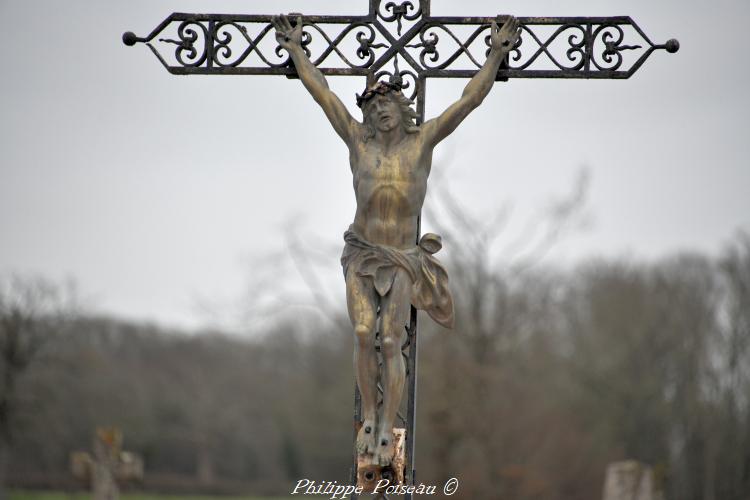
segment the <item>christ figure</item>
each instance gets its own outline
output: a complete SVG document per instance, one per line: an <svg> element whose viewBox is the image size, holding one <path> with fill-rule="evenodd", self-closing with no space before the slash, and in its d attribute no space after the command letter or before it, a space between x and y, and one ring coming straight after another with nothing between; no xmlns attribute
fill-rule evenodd
<svg viewBox="0 0 750 500"><path fill-rule="evenodd" d="M423 204L435 146L453 132L472 110L478 107L489 93L501 64L520 37L519 22L510 16L500 30L494 21L491 27L489 54L483 66L468 83L461 97L437 117L417 126L412 101L402 94L400 86L387 82L376 82L356 98L363 115L362 123L355 119L336 95L330 90L323 74L311 63L302 46L303 18L298 17L294 26L284 14L273 18L277 41L290 55L302 83L322 109L336 132L347 145L357 206L353 222L344 235L345 246L341 260L346 281L347 305L354 333L354 364L357 383L362 399L362 425L356 441L357 453L370 455L374 464L389 466L395 454L393 426L402 397L405 380L405 368L401 348L411 304L427 313L438 323L448 328L453 326L453 302L447 284L447 272L433 256L442 246L438 235L427 233L417 242L418 220ZM379 335L383 363L383 405L381 415L377 412L377 386L379 370L376 348L376 331Z"/></svg>

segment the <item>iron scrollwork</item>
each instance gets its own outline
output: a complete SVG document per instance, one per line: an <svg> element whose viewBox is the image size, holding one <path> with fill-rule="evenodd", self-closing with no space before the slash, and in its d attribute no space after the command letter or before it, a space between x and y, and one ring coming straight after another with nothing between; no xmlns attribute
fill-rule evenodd
<svg viewBox="0 0 750 500"><path fill-rule="evenodd" d="M414 71L408 70L400 70L398 62L398 56L394 60L394 67L392 71L386 70L381 70L374 75L374 80L379 81L386 77L390 83L400 86L405 95L413 100L416 99L419 94L419 77Z"/></svg>
<svg viewBox="0 0 750 500"><path fill-rule="evenodd" d="M376 57L374 49L383 48L387 46L382 43L374 43L376 39L376 31L372 26L366 23L352 23L345 28L337 37L332 40L317 24L306 24L303 26L312 28L320 34L329 46L323 51L319 57L312 61L314 65L318 66L322 64L331 53L335 52L345 64L352 68L366 68L372 65ZM364 61L360 64L356 64L350 61L346 56L338 47L350 32L356 31L355 38L358 43L356 54L359 59ZM307 35L309 31L303 32Z"/></svg>
<svg viewBox="0 0 750 500"><path fill-rule="evenodd" d="M254 52L261 60L265 64L271 68L280 68L288 66L289 62L288 56L282 53L277 46L274 51L277 57L282 61L274 63L267 58L259 48L259 44L274 28L270 25L265 25L257 35L252 39L249 34L246 26L233 21L225 21L216 24L212 32L213 48L213 62L219 66L224 67L237 67L243 62ZM230 45L234 38L229 28L234 28L242 37L247 42L247 46L243 52L232 61L231 58L234 51ZM309 54L306 44L310 41L303 39L303 46Z"/></svg>
<svg viewBox="0 0 750 500"><path fill-rule="evenodd" d="M460 55L465 55L477 68L481 68L481 63L474 57L469 48L481 33L489 29L489 25L483 25L474 30L468 38L463 42L445 25L441 23L427 23L422 29L419 34L420 43L408 45L406 46L410 48L422 48L418 58L425 69L447 69ZM434 64L441 58L437 46L441 37L435 32L439 30L443 32L454 41L458 48L445 60L438 64ZM484 43L488 44L489 37Z"/></svg>
<svg viewBox="0 0 750 500"><path fill-rule="evenodd" d="M598 40L601 35L601 40L605 47L600 57L605 64L599 64L596 57L592 57L593 64L600 70L616 70L620 68L623 61L623 57L621 53L624 50L634 50L641 49L642 45L622 45L624 38L624 33L622 29L619 25L609 24L603 24L597 28L593 35L594 40Z"/></svg>
<svg viewBox="0 0 750 500"><path fill-rule="evenodd" d="M376 58L375 49L386 48L385 44L375 43L376 33L373 27L365 23L354 23L349 25L332 40L318 24L306 23L303 30L302 46L308 56L312 56L310 48L315 32L326 42L327 46L313 61L314 65L319 66L333 53L337 54L346 65L351 68L365 68L370 66ZM252 39L249 35L247 27L236 22L230 21L225 21L216 25L212 38L214 45L214 63L226 67L236 67L241 64L254 52L264 64L271 68L289 67L289 59L281 47L276 45L274 52L282 61L277 63L271 61L264 55L259 46L261 40L274 29L270 24L264 26L258 35ZM360 63L351 61L339 46L352 31L358 44L355 53ZM230 27L239 32L247 43L247 48L238 56L234 60L230 60L233 50L230 45L233 39Z"/></svg>
<svg viewBox="0 0 750 500"><path fill-rule="evenodd" d="M430 15L429 0L371 0L370 14L362 16L304 16L303 46L315 65L325 74L374 76L400 56L418 80L431 77L470 77L483 65L481 54L489 50L488 29L493 21L502 23L502 17L442 17ZM577 18L521 17L521 38L510 52L508 60L498 73L498 78L629 78L655 50L677 51L680 45L675 39L659 45L653 43L629 17ZM295 71L287 54L275 42L269 16L172 14L147 37L141 38L129 32L122 36L125 44L145 43L170 72L178 74L277 74L294 75ZM166 58L157 50L156 41L176 45L173 56ZM177 23L177 38L170 39L162 35ZM388 24L396 22L398 36L391 33ZM338 27L337 36L330 35L329 26ZM402 21L413 22L408 30L403 30ZM633 52L633 56L624 58L625 51ZM316 55L309 54L316 47ZM275 51L276 58L268 56Z"/></svg>
<svg viewBox="0 0 750 500"><path fill-rule="evenodd" d="M586 48L587 44L587 32L585 27L580 25L567 23L560 26L549 36L544 41L528 26L522 26L522 33L529 36L523 36L511 51L509 69L524 70L530 67L543 55L561 71L579 71L584 68L587 56ZM567 58L572 64L565 64L559 61L559 57L550 50L550 46L561 36L567 36L567 46L564 53ZM521 48L525 39L531 39L539 46L526 61L518 65L513 65L512 62L519 62L523 57Z"/></svg>
<svg viewBox="0 0 750 500"><path fill-rule="evenodd" d="M405 0L398 3L390 0L381 7L381 1L378 0L375 9L379 18L388 23L396 21L397 25L397 35L402 36L403 20L412 21L419 19L422 16L423 12L421 1L419 7L415 7L411 0Z"/></svg>
<svg viewBox="0 0 750 500"><path fill-rule="evenodd" d="M177 35L178 34L179 40L165 39L159 39L159 41L177 45L175 52L175 58L182 66L189 67L199 67L207 60L208 34L207 29L201 22L186 20L179 24ZM200 52L196 47L196 43L202 38L203 42L203 48ZM187 53L186 60L182 56ZM200 30L201 36L199 33L195 28Z"/></svg>

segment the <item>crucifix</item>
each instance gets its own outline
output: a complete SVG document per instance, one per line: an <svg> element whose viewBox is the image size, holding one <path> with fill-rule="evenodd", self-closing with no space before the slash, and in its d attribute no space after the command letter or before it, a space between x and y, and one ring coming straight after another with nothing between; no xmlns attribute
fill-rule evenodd
<svg viewBox="0 0 750 500"><path fill-rule="evenodd" d="M346 232L342 259L347 291L347 304L355 340L355 446L352 482L371 488L380 477L408 485L415 485L415 422L417 367L417 309L425 310L440 325L452 327L453 305L444 268L433 255L442 247L439 235L420 233L420 217L434 147L449 134L485 99L495 81L522 78L626 79L633 75L655 50L678 51L677 40L655 45L630 17L433 17L429 0L369 1L369 13L361 16L241 15L172 13L145 38L128 31L122 39L127 46L144 43L171 74L283 75L300 79L349 149L357 206L354 222ZM462 96L434 119L425 120L426 83L429 78L470 78ZM328 86L325 76L364 76L364 90L356 98L364 119L356 120ZM406 385L406 416L399 410Z"/></svg>

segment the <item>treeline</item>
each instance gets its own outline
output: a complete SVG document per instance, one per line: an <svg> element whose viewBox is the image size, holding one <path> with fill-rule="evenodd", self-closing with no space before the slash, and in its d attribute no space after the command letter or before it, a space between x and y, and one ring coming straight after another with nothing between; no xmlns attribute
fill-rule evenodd
<svg viewBox="0 0 750 500"><path fill-rule="evenodd" d="M497 270L487 265L483 253L463 254L448 264L457 306L457 327L452 333L433 326L426 317L421 321L417 434L417 479L428 484L442 484L452 476L460 479L459 499L600 499L607 463L630 458L652 465L667 500L748 500L750 489L750 239L738 238L719 258L684 254L649 263L627 260L598 260L573 269ZM345 482L351 466L353 377L351 337L343 311L328 312L324 321L313 315L284 318L262 336L248 339L211 332L190 335L77 314L44 327L53 333L16 382L8 431L10 446L9 483L24 486L73 487L68 470L68 453L89 448L95 426L118 425L124 432L126 449L139 453L147 464L143 488L181 492L213 491L288 494L292 483L302 478Z"/></svg>

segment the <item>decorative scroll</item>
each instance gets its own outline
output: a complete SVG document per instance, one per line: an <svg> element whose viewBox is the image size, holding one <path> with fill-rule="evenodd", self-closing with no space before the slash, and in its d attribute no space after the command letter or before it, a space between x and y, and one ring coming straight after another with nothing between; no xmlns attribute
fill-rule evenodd
<svg viewBox="0 0 750 500"><path fill-rule="evenodd" d="M304 16L303 46L313 62L324 74L373 76L386 73L384 69L399 56L413 68L411 79L415 81L428 77L470 77L482 66L490 47L490 24L494 21L501 25L504 17L447 17L429 16L429 0L371 0L370 13L365 16ZM629 78L655 50L677 51L680 45L675 39L660 45L655 45L629 17L581 18L530 18L520 18L522 35L498 73L498 78ZM147 37L141 38L129 32L122 37L126 44L145 43L170 72L180 74L296 74L287 53L277 44L269 16L176 14L171 15ZM388 74L396 79L404 75ZM296 22L296 13L289 20Z"/></svg>
<svg viewBox="0 0 750 500"><path fill-rule="evenodd" d="M381 0L377 0L375 11L379 19L387 23L396 22L397 26L396 33L401 37L403 28L403 20L414 21L420 18L423 13L422 5L419 1L419 6L415 7L413 2L409 0L402 0L399 2L389 1L383 4Z"/></svg>
<svg viewBox="0 0 750 500"><path fill-rule="evenodd" d="M414 71L408 70L402 70L399 68L398 57L393 59L393 69L391 70L384 69L376 73L374 77L375 81L387 80L391 83L399 85L406 96L413 100L415 100L419 94L419 77Z"/></svg>
<svg viewBox="0 0 750 500"><path fill-rule="evenodd" d="M557 28L552 35L542 41L533 30L526 26L522 27L522 36L518 43L511 52L509 66L512 69L522 70L531 67L540 57L545 57L561 71L580 71L585 67L587 56L587 32L586 27L575 24L564 24ZM523 57L523 48L524 39L530 40L536 43L537 47L531 56L523 63L516 65ZM567 44L563 54L554 54L550 49L550 45L559 38L565 39ZM561 57L564 53L565 59Z"/></svg>
<svg viewBox="0 0 750 500"><path fill-rule="evenodd" d="M419 61L425 69L447 69L460 55L465 55L477 68L481 68L482 62L479 62L472 54L469 49L473 42L484 32L488 35L485 43L488 43L489 37L489 25L479 26L465 41L461 41L448 27L443 24L431 23L426 25L420 30L419 37L419 43L406 45L409 48L420 48ZM440 57L440 53L438 49L441 34L454 42L455 48L449 57L439 63Z"/></svg>
<svg viewBox="0 0 750 500"><path fill-rule="evenodd" d="M270 16L239 16L176 14L170 16L146 38L139 38L129 32L122 39L127 43L144 42L170 72L177 74L281 74L293 75L295 71L288 55L275 39L275 30L270 22ZM322 18L304 17L302 46L314 65L325 69L328 74L366 75L373 64L388 48L387 40L367 17L340 20Z"/></svg>
<svg viewBox="0 0 750 500"><path fill-rule="evenodd" d="M643 47L639 45L622 45L624 37L623 29L618 25L610 25L606 24L598 27L593 35L594 40L600 39L605 47L600 56L601 60L597 59L597 53L593 53L592 62L599 70L615 70L619 69L623 61L622 51L627 50L637 50Z"/></svg>
<svg viewBox="0 0 750 500"><path fill-rule="evenodd" d="M628 50L635 51L643 49L642 45L624 45L625 33L623 27L629 24L604 23L598 25L566 24L561 26L550 36L543 41L527 26L523 27L524 35L511 54L510 70L523 70L533 66L534 62L542 56L546 58L562 71L591 71L591 64L598 70L603 72L612 71L618 71L623 63L623 57L622 52ZM533 40L537 47L529 58L520 64L513 64L522 59L522 46L524 38ZM561 58L562 54L554 54L549 48L551 44L561 38L567 38L567 43L564 52L565 59ZM644 50L646 58L657 47L644 37L640 37L641 43L646 43L651 47ZM640 36L638 28L632 24L631 29ZM599 46L603 46L600 53L596 50Z"/></svg>
<svg viewBox="0 0 750 500"><path fill-rule="evenodd" d="M200 23L192 21L183 21L179 26L178 33L179 40L167 39L158 39L162 42L176 44L175 57L180 64L186 67L197 67L203 65L207 58L206 42L207 40L207 32L205 26ZM204 48L199 52L196 46L200 40Z"/></svg>
<svg viewBox="0 0 750 500"><path fill-rule="evenodd" d="M374 43L376 38L376 31L371 25L364 23L353 23L348 26L333 40L317 25L313 24L309 26L305 32L306 35L310 33L310 28L315 30L328 42L328 46L319 57L312 61L315 66L320 66L333 51L350 67L355 68L367 68L372 65L375 59L375 54L374 49L384 48L388 46L383 43ZM356 31L356 40L358 44L356 51L356 56L360 59L365 61L360 64L357 64L350 61L339 48L339 45L346 36L353 31Z"/></svg>
<svg viewBox="0 0 750 500"><path fill-rule="evenodd" d="M212 62L218 66L227 67L237 67L254 52L263 63L273 68L279 68L288 66L288 57L283 55L277 46L274 52L279 59L283 58L282 62L275 63L266 58L263 52L259 47L260 42L268 35L271 39L275 36L273 26L265 25L258 35L252 38L248 34L247 26L231 21L225 21L216 24L212 32L213 53ZM235 50L231 44L237 34L248 44L244 51L235 56ZM303 47L306 47L307 40L303 40Z"/></svg>
<svg viewBox="0 0 750 500"><path fill-rule="evenodd" d="M499 76L515 78L629 78L655 49L664 49L673 53L680 46L674 39L663 45L654 45L630 18L521 18L521 37L510 53L506 65ZM405 47L414 50L413 56L421 65L425 76L436 77L469 76L481 67L484 61L478 54L488 55L490 40L489 32L491 19L477 19L467 23L464 19L446 18L434 18L425 20L419 32ZM472 30L459 37L456 27L477 26ZM625 50L634 52L627 65L624 55ZM463 61L460 68L459 60Z"/></svg>

